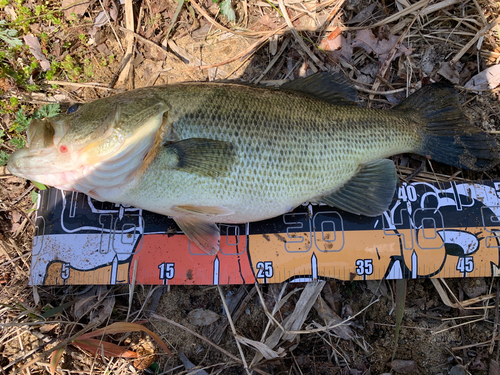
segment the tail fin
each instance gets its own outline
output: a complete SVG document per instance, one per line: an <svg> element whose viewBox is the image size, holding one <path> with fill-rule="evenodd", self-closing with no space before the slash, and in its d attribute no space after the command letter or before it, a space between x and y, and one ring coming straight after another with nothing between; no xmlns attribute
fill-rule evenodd
<svg viewBox="0 0 500 375"><path fill-rule="evenodd" d="M476 127L471 125L462 113L456 91L450 86L445 84L437 83L424 87L409 97L395 109L407 112L417 112L426 124L422 134L422 148L416 152L423 155L429 155L436 161L476 171L485 171L496 165L500 160L499 147L494 137Z"/></svg>

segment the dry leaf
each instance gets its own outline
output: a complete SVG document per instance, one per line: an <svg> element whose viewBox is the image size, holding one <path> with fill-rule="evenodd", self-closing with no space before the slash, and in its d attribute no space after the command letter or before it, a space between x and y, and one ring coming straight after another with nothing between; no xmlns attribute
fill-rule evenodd
<svg viewBox="0 0 500 375"><path fill-rule="evenodd" d="M75 20L75 15L78 17L82 16L86 11L90 4L90 0L82 2L81 0L80 1L72 0L62 0L62 6L64 15L67 20Z"/></svg>
<svg viewBox="0 0 500 375"><path fill-rule="evenodd" d="M359 31L352 44L352 48L358 47L363 48L366 52L375 54L379 58L380 64L384 63L392 49L396 46L397 41L399 40L399 36L393 35L388 35L387 38L378 39L370 29L364 29ZM394 58L401 56L402 54L409 55L412 51L401 43L396 47L398 51Z"/></svg>
<svg viewBox="0 0 500 375"><path fill-rule="evenodd" d="M99 355L111 357L134 358L138 358L138 354L126 348L109 342L103 341L99 339L92 339L88 338L86 339L82 339L74 340L71 344L89 352L93 355Z"/></svg>
<svg viewBox="0 0 500 375"><path fill-rule="evenodd" d="M33 55L39 62L43 70L46 71L50 69L50 63L47 59L42 52L40 44L37 38L31 34L27 34L23 38L26 44L29 47L30 51Z"/></svg>
<svg viewBox="0 0 500 375"><path fill-rule="evenodd" d="M314 307L318 313L323 319L326 323L327 326L333 326L332 331L338 336L345 340L353 340L354 334L349 326L349 323L340 318L326 303L320 295L314 305Z"/></svg>
<svg viewBox="0 0 500 375"><path fill-rule="evenodd" d="M466 88L477 91L482 91L490 89L491 90L495 88L500 85L500 63L487 69L472 77L465 85Z"/></svg>
<svg viewBox="0 0 500 375"><path fill-rule="evenodd" d="M262 342L255 341L238 335L235 338L241 343L248 346L253 348L260 352L265 359L271 359L278 358L284 355L284 349L280 347L277 352L275 351L269 347L269 346Z"/></svg>
<svg viewBox="0 0 500 375"><path fill-rule="evenodd" d="M457 70L456 71L456 67L449 62L445 62L438 71L437 73L439 74L449 81L454 84L458 84L459 82L459 74Z"/></svg>
<svg viewBox="0 0 500 375"><path fill-rule="evenodd" d="M319 46L319 48L324 50L327 51L334 51L340 49L342 46L342 41L344 40L341 35L341 30L342 29L338 28L337 29L331 32L328 36L322 40Z"/></svg>
<svg viewBox="0 0 500 375"><path fill-rule="evenodd" d="M500 375L500 366L498 361L492 359L490 362L489 371L489 375Z"/></svg>
<svg viewBox="0 0 500 375"><path fill-rule="evenodd" d="M198 326L204 326L209 325L216 322L220 317L219 315L214 312L210 310L200 308L196 309L190 311L188 315L188 319L191 324Z"/></svg>
<svg viewBox="0 0 500 375"><path fill-rule="evenodd" d="M93 26L98 28L103 26L110 21L105 11L101 11L96 17L94 20L94 22Z"/></svg>
<svg viewBox="0 0 500 375"><path fill-rule="evenodd" d="M346 25L350 24L354 24L361 23L369 19L371 16L377 5L378 4L374 3L363 9L354 17L350 20L344 22Z"/></svg>
<svg viewBox="0 0 500 375"><path fill-rule="evenodd" d="M45 324L41 326L40 327L40 332L45 333L47 333L51 331L60 325L58 324L60 323L56 323L54 324Z"/></svg>
<svg viewBox="0 0 500 375"><path fill-rule="evenodd" d="M189 374L204 375L208 375L208 374L205 370L201 369L190 371L188 371L197 367L197 366L192 363L186 356L183 351L179 353L179 358L182 362L185 368Z"/></svg>
<svg viewBox="0 0 500 375"><path fill-rule="evenodd" d="M110 316L115 303L115 295L107 295L108 290L106 286L95 286L83 295L81 297L75 304L73 308L74 316L79 319L88 313L90 313L89 319L91 323L96 321L103 322Z"/></svg>

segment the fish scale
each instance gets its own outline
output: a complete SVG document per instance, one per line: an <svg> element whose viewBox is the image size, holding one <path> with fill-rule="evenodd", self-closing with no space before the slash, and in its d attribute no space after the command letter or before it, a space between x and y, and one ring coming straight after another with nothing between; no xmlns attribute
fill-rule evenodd
<svg viewBox="0 0 500 375"><path fill-rule="evenodd" d="M239 214L223 218L227 222L235 222L260 220L296 206L306 200L332 191L349 179L361 163L414 149L419 140L410 130L412 123L396 112L361 109L355 112L344 107L332 106L304 95L275 91L273 96L260 95L263 89L237 86L238 91L232 90L230 85L223 85L212 90L200 90L200 85L180 85L171 87L168 92L158 92L157 96L177 109L174 113L172 126L178 139L201 138L214 139L232 143L240 151L238 161L230 175L217 179L189 174L183 171L172 171L165 167L161 152L148 168L135 187L122 193L129 200L134 197L132 204L154 210L164 201L170 205L199 204L229 207ZM250 107L256 108L248 113L239 109ZM150 201L150 196L159 196L155 201ZM338 119L337 126L329 119ZM263 209L259 206L263 203L269 206Z"/></svg>
<svg viewBox="0 0 500 375"><path fill-rule="evenodd" d="M12 155L7 168L14 174L65 189L81 191L96 199L135 206L172 217L186 235L208 254L215 254L219 248L220 233L216 223L240 223L267 219L284 213L305 202L322 203L357 214L375 216L384 212L391 204L398 179L393 162L384 158L399 153L414 152L445 163L478 171L486 170L497 164L500 157L495 139L467 122L460 109L456 94L451 87L441 84L425 86L392 110L360 108L352 101L356 96L346 79L338 75L319 73L284 85L277 89L227 83L189 83L138 89L89 103L53 118L32 122L29 128L30 146Z"/></svg>

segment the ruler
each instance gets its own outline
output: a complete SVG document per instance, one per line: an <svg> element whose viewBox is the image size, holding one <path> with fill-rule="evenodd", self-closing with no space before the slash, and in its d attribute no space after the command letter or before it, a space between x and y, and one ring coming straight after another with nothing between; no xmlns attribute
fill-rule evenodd
<svg viewBox="0 0 500 375"><path fill-rule="evenodd" d="M486 277L500 275L500 181L488 181L479 183L452 182L435 184L420 182L399 185L389 210L374 218L355 215L324 205L304 204L290 213L265 221L236 225L221 224L221 250L214 256L205 254L180 231L171 218L128 206L96 201L81 193L49 189L39 195L30 279L30 285L127 284L133 281L140 284L202 285L301 282L325 278L345 280L370 280L412 278Z"/></svg>

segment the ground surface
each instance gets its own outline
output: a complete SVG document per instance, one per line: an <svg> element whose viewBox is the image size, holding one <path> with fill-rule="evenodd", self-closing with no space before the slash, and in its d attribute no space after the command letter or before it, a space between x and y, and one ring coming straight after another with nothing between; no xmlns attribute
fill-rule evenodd
<svg viewBox="0 0 500 375"><path fill-rule="evenodd" d="M90 101L127 89L178 82L226 79L265 84L277 84L318 70L341 71L357 86L362 104L388 109L414 90L432 81L456 83L465 114L478 126L493 133L500 129L500 104L496 77L491 80L489 89L479 94L463 87L480 72L497 64L500 58L500 28L496 21L500 5L493 0L396 2L344 1L285 1L288 13L306 49L298 43L282 15L278 1L233 1L235 21L229 21L215 1L186 1L179 9L176 1L154 0L134 1L130 8L113 1L53 2L2 0L0 32L11 37L0 40L1 61L0 92L2 96L0 161L23 142L23 112L29 119L42 104L58 102L63 111L72 103ZM222 298L239 302L241 314L234 313L235 332L241 337L259 342L277 328L265 313L276 308L275 317L280 323L296 311L296 302L312 291L304 284L261 286L258 294L255 287L175 287L167 288L135 287L131 301L128 287L95 288L73 287L31 287L27 286L33 230L33 185L0 169L0 328L0 364L2 373L44 374L50 371L46 351L82 329L92 329L115 322L150 319L147 326L165 341L174 355L170 357L144 335L132 333L123 342L149 361L145 364L122 358L95 358L69 345L56 371L66 374L143 373L184 373L189 366L184 357L210 374L245 374L242 358L263 374L380 374L385 372L435 374L499 374L498 317L498 283L492 279L447 280L448 290L460 301L491 293L494 297L473 305L467 310L448 306L429 279L408 281L405 310L395 358L395 283L327 281L314 305L298 329L309 330L325 325L325 311L332 312L326 320L354 318L343 327L291 336L271 348L277 358L267 360L255 356L260 350L243 345L240 353L224 312ZM498 167L484 177L435 164L438 173L467 178L497 177ZM197 308L214 312L218 322L202 326L191 316ZM413 170L421 161L406 158L406 166ZM91 302L87 309L70 303L83 300ZM217 347L194 335L193 331L217 343ZM33 34L37 39L18 39L20 45L15 47L16 38ZM112 22L99 24L106 10ZM373 95L373 91L392 91L386 95Z"/></svg>

